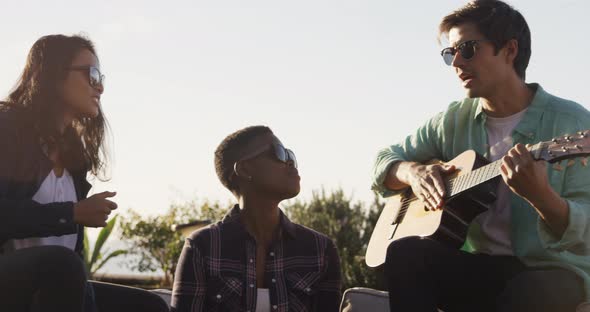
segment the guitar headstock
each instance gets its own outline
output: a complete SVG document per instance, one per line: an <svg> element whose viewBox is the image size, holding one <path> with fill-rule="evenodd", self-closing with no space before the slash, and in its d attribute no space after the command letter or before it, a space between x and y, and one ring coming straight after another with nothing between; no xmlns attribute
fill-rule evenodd
<svg viewBox="0 0 590 312"><path fill-rule="evenodd" d="M576 133L553 138L551 141L541 142L533 146L531 152L535 159L541 159L551 163L570 158L579 157L590 156L590 130L584 130Z"/></svg>

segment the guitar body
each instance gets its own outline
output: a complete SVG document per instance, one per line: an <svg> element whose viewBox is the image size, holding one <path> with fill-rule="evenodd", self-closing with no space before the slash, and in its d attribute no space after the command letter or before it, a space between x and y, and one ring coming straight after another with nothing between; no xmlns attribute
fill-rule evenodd
<svg viewBox="0 0 590 312"><path fill-rule="evenodd" d="M456 248L460 248L464 244L469 224L479 214L487 210L491 204L495 201L497 185L500 177L497 177L469 190L447 199L443 210L427 211L422 201L417 199L409 187L405 192L388 198L375 227L368 245L365 259L368 266L373 267L379 266L385 262L386 255L389 244L393 241L412 236L430 237ZM474 151L466 151L445 164L454 165L457 169L451 178L467 174L476 169L489 163L485 158L479 155Z"/></svg>
<svg viewBox="0 0 590 312"><path fill-rule="evenodd" d="M457 168L453 175L444 178L446 190L444 209L435 211L427 211L421 200L415 197L410 188L401 194L389 197L370 238L365 258L367 265L371 267L376 267L385 263L388 246L391 242L411 236L428 237L458 248L464 244L469 225L477 215L487 210L496 198L497 183L500 179L501 159L490 163L483 157L472 151L466 151L447 163ZM549 141L540 142L527 148L534 160L542 160L552 163L566 159L590 156L590 130L584 130L576 133L556 137ZM586 167L587 161L582 160L582 165Z"/></svg>

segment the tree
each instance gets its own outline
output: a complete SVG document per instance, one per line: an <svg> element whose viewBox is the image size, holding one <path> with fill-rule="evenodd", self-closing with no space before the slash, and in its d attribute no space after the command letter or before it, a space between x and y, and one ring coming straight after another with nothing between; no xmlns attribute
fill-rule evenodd
<svg viewBox="0 0 590 312"><path fill-rule="evenodd" d="M142 216L133 210L129 210L129 216L121 221L122 232L121 236L131 245L130 253L138 255L138 259L130 260L131 268L143 272L161 270L164 274L164 286L170 286L173 280L177 264L184 242L182 235L173 229L174 225L183 224L198 220L218 220L224 215L228 208L222 208L217 202L212 204L207 201L200 203L194 200L184 204L172 204L165 215L151 216Z"/></svg>
<svg viewBox="0 0 590 312"><path fill-rule="evenodd" d="M382 281L377 271L366 266L364 262L364 257L370 236L377 220L382 205L377 196L367 210L362 203L358 202L353 203L351 199L346 197L340 188L328 194L324 189L318 191L314 191L311 200L307 202L297 200L284 206L285 210L293 222L306 226L324 234L333 239L340 254L344 289L359 286L383 289Z"/></svg>
<svg viewBox="0 0 590 312"><path fill-rule="evenodd" d="M117 216L116 214L99 233L92 252L90 254L90 246L88 238L88 234L86 228L84 230L84 242L83 254L85 265L89 277L91 277L110 260L115 257L126 254L128 251L119 249L109 253L108 249L103 252L102 249L110 236L116 224Z"/></svg>

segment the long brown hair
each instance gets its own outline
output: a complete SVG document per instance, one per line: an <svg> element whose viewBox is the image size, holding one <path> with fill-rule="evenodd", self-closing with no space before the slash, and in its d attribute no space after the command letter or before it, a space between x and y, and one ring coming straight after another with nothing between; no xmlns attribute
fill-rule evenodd
<svg viewBox="0 0 590 312"><path fill-rule="evenodd" d="M68 74L68 68L79 52L85 49L96 55L93 43L88 39L78 35L71 36L59 35L49 35L40 38L34 43L29 52L24 69L15 87L4 102L0 106L18 111L22 118L21 122L43 142L53 148L57 148L66 167L87 169L95 176L102 180L106 180L106 161L108 154L105 148L105 135L108 125L100 106L98 116L92 118L80 117L73 120L72 124L67 126L64 134L59 131L57 120L62 112L63 102L58 91L59 84L65 80Z"/></svg>

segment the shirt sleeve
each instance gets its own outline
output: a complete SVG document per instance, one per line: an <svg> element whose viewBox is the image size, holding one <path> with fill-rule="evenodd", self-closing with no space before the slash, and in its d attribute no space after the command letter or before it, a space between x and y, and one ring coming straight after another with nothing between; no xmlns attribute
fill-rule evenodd
<svg viewBox="0 0 590 312"><path fill-rule="evenodd" d="M442 158L441 141L440 136L443 117L443 112L436 115L399 143L390 146L379 151L374 164L372 173L373 177L372 190L385 197L393 195L399 192L390 190L385 187L384 182L391 165L399 161L408 161L425 162L434 158Z"/></svg>
<svg viewBox="0 0 590 312"><path fill-rule="evenodd" d="M206 276L204 271L202 255L191 239L187 238L179 259L175 275L171 300L171 311L176 312L200 312L204 311L206 290L207 290Z"/></svg>
<svg viewBox="0 0 590 312"><path fill-rule="evenodd" d="M33 237L55 236L76 233L78 228L73 219L73 203L71 202L40 204L30 199L12 200L10 195L11 189L11 184L16 174L15 169L18 163L18 156L16 150L18 142L17 133L5 120L0 120L0 240Z"/></svg>
<svg viewBox="0 0 590 312"><path fill-rule="evenodd" d="M325 254L327 266L325 274L321 281L318 282L318 291L315 295L314 302L314 307L313 311L324 311L329 312L333 311L335 312L339 311L341 298L341 292L342 282L340 260L337 249L332 241L328 240L327 248Z"/></svg>
<svg viewBox="0 0 590 312"><path fill-rule="evenodd" d="M590 255L590 186L590 167L584 165L585 161L577 159L563 161L565 169L564 183L561 195L566 201L569 209L568 218L568 225L561 237L556 236L545 222L539 217L537 223L537 227L540 239L545 248L554 250L559 252L564 251L568 251L576 254L585 255ZM573 163L572 166L567 167L568 162Z"/></svg>
<svg viewBox="0 0 590 312"><path fill-rule="evenodd" d="M545 248L558 252L570 252L574 254L586 256L590 255L590 164L587 158L575 158L567 160L563 160L559 164L561 171L554 166L549 171L550 185L559 192L560 196L566 200L568 207L568 224L561 237L555 235L546 223L539 217L537 221L537 231L542 244ZM559 135L567 133L575 133L584 129L590 129L590 115L586 109L581 108L573 118L570 114L559 116L558 121L554 127Z"/></svg>

